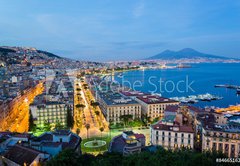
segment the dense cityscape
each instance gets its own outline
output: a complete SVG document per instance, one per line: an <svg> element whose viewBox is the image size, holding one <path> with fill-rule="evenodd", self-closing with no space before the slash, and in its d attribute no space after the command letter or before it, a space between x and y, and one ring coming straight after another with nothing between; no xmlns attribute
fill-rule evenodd
<svg viewBox="0 0 240 166"><path fill-rule="evenodd" d="M34 0L14 0L10 1L0 0L0 138L0 166L187 166L208 166L239 165L240 161L240 23L240 0L220 0L216 1L198 0L173 0L169 1L159 0L114 0L94 0L88 1L80 0L62 1Z"/></svg>
<svg viewBox="0 0 240 166"><path fill-rule="evenodd" d="M149 62L129 62L107 63L81 62L65 59L46 52L40 52L33 48L11 47L1 47L1 55L7 55L8 59L1 60L1 97L0 142L1 164L31 165L47 163L67 149L72 149L74 153L98 155L107 153L118 153L124 156L136 154L146 151L155 152L160 148L175 151L182 149L204 153L209 152L217 152L233 159L240 155L240 137L239 118L240 106L238 105L227 108L213 108L209 107L203 108L197 107L189 103L185 103L158 95L134 90L115 81L116 76L121 77L122 72L134 70L147 70L158 65L157 63Z"/></svg>

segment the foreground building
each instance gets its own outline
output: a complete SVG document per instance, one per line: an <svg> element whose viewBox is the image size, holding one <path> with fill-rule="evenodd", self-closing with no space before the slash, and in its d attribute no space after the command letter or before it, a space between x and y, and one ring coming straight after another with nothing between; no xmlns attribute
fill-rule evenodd
<svg viewBox="0 0 240 166"><path fill-rule="evenodd" d="M114 137L110 143L109 150L109 152L115 152L120 153L124 155L127 155L136 153L140 153L141 151L145 146L145 136L142 134L138 134L134 133L131 131L126 131L121 134L123 135L119 135L115 137Z"/></svg>
<svg viewBox="0 0 240 166"><path fill-rule="evenodd" d="M211 113L206 113L198 116L197 119L197 128L201 133L202 151L216 151L221 152L227 155L228 157L235 158L240 156L240 124L238 123L234 123L230 121L226 120L226 115L213 112L209 112Z"/></svg>
<svg viewBox="0 0 240 166"><path fill-rule="evenodd" d="M3 165L16 166L21 166L25 165L34 166L40 165L40 163L42 163L50 159L50 155L46 153L30 148L19 145L14 145L8 152L1 157L2 159L2 163ZM1 166L1 162L0 160L0 164Z"/></svg>
<svg viewBox="0 0 240 166"><path fill-rule="evenodd" d="M174 105L179 105L179 102L177 101L166 98L161 97L156 95L141 95L143 96L138 96L136 97L136 101L138 101L142 107L142 114L144 114L151 118L152 120L156 118L162 117L164 116L164 112L167 106Z"/></svg>
<svg viewBox="0 0 240 166"><path fill-rule="evenodd" d="M77 152L81 154L81 150L80 146L81 142L81 138L77 135L68 130L57 130L53 132L47 132L38 137L33 137L30 141L30 146L35 149L41 151L46 152L52 156L54 156L61 152L62 150L67 149L72 149Z"/></svg>
<svg viewBox="0 0 240 166"><path fill-rule="evenodd" d="M133 119L140 119L141 117L141 105L136 101L128 97L124 97L118 93L110 92L106 93L102 93L100 91L97 95L97 100L100 104L100 107L105 117L108 122L118 123L121 122L121 116L127 115L131 115Z"/></svg>
<svg viewBox="0 0 240 166"><path fill-rule="evenodd" d="M172 149L172 150L184 148L193 149L194 147L194 131L192 126L187 124L183 124L183 119L185 118L181 115L183 114L178 114L175 116L171 115L166 117L161 121L151 126L150 133L151 144L154 145L159 145L165 148L166 149Z"/></svg>
<svg viewBox="0 0 240 166"><path fill-rule="evenodd" d="M67 104L60 102L53 101L49 101L45 103L34 103L31 105L30 106L31 113L35 124L38 125L45 125L43 124L48 123L50 124L55 123L53 124L59 123L64 126L68 125L67 124L67 120L68 112L69 110L69 113L72 117L73 112L72 108L67 105Z"/></svg>
<svg viewBox="0 0 240 166"><path fill-rule="evenodd" d="M73 149L76 153L81 153L81 138L77 135L68 130L56 130L52 132L46 132L38 137L36 137L30 134L20 134L8 132L0 132L0 166L1 164L1 158L3 163L7 163L9 165L24 165L25 162L28 165L33 165L45 161L54 156L58 154L63 150L68 149Z"/></svg>

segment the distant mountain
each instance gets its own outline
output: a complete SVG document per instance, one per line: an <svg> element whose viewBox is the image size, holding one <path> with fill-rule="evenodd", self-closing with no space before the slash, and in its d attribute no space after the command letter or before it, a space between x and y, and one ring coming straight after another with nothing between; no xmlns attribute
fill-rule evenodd
<svg viewBox="0 0 240 166"><path fill-rule="evenodd" d="M228 58L226 57L213 55L199 52L191 48L185 48L179 51L176 51L166 50L161 53L151 57L150 57L145 60L154 60L158 59L162 60L185 59L217 59L225 60L230 59L235 59L233 58Z"/></svg>

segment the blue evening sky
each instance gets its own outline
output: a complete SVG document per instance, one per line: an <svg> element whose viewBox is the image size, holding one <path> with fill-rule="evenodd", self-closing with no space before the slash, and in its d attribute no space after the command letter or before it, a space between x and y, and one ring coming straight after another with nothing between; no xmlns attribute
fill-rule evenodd
<svg viewBox="0 0 240 166"><path fill-rule="evenodd" d="M188 47L207 53L232 57L240 57L240 0L0 0L0 45L19 46L30 46L55 53L61 56L82 60L110 61L111 60L127 60L142 59L156 54L168 49L177 50Z"/></svg>

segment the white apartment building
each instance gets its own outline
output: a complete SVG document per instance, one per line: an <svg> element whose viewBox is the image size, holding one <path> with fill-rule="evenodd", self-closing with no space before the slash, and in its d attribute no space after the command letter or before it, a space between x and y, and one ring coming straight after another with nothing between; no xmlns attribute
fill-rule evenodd
<svg viewBox="0 0 240 166"><path fill-rule="evenodd" d="M166 98L161 97L156 95L144 95L142 96L138 96L137 95L136 100L142 107L142 114L144 114L153 119L164 116L164 112L167 106L174 105L179 105L179 102Z"/></svg>
<svg viewBox="0 0 240 166"><path fill-rule="evenodd" d="M166 149L173 149L171 150L182 148L184 147L185 148L193 149L194 147L194 131L192 127L193 126L187 126L181 125L177 122L161 122L161 121L156 124L152 125L150 129L150 134L151 144L154 145L158 145L163 147Z"/></svg>
<svg viewBox="0 0 240 166"><path fill-rule="evenodd" d="M47 102L43 104L34 104L30 106L31 113L33 117L35 124L39 125L43 125L45 123L51 123L49 124L55 123L55 124L59 122L60 123L63 125L66 125L67 121L67 114L68 110L72 113L72 108L67 105L63 103L59 102Z"/></svg>
<svg viewBox="0 0 240 166"><path fill-rule="evenodd" d="M121 122L121 118L119 118L123 115L132 115L132 118L135 119L140 119L141 117L141 106L139 103L132 99L127 97L124 97L118 93L114 93L108 92L110 93L98 93L97 96L97 100L100 104L100 107L105 117L108 122L118 123Z"/></svg>

